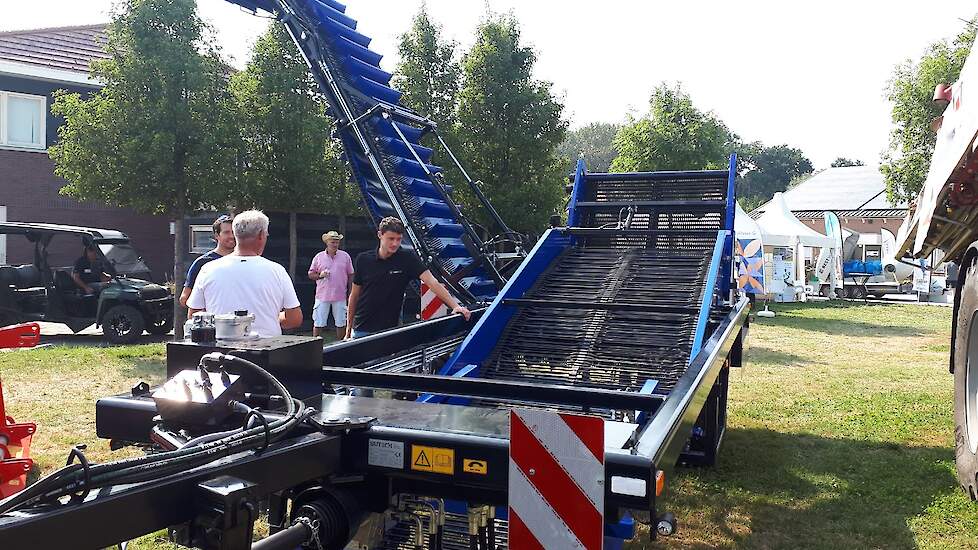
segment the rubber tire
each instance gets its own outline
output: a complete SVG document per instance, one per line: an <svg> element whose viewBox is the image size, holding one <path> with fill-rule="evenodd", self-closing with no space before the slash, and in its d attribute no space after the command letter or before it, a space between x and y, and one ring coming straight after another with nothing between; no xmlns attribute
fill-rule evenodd
<svg viewBox="0 0 978 550"><path fill-rule="evenodd" d="M978 499L978 456L972 452L969 445L966 412L966 393L969 339L972 319L978 309L978 266L974 259L967 271L966 279L960 289L960 301L957 317L954 354L954 410L953 414L955 429L956 467L960 485L973 501ZM978 341L969 343L974 346L978 346Z"/></svg>
<svg viewBox="0 0 978 550"><path fill-rule="evenodd" d="M153 323L145 323L145 329L147 333L154 335L164 335L170 332L173 328L173 321L172 317L167 319L166 319L164 323L160 325Z"/></svg>
<svg viewBox="0 0 978 550"><path fill-rule="evenodd" d="M105 338L112 344L128 344L137 340L143 333L145 326L145 322L142 313L137 309L128 305L121 304L112 307L105 314L102 319L102 327ZM124 334L116 331L114 327L114 321L123 317L127 319L130 325L130 330Z"/></svg>

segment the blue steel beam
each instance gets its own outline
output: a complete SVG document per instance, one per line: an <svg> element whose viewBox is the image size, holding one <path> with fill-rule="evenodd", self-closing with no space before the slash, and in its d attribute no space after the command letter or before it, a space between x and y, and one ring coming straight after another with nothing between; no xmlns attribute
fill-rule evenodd
<svg viewBox="0 0 978 550"><path fill-rule="evenodd" d="M733 245L735 237L735 210L736 200L735 183L737 163L737 155L734 153L730 155L727 187L726 208L724 223L724 229L729 232L724 245L723 261L721 267L722 271L720 281L720 295L724 300L728 299L733 285Z"/></svg>
<svg viewBox="0 0 978 550"><path fill-rule="evenodd" d="M498 335L518 311L517 307L503 304L503 300L522 297L559 255L571 245L571 237L556 229L550 229L542 237L506 284L486 311L460 345L456 351L439 371L439 375L454 376L464 369L467 376L478 376L479 368L467 369L471 365L481 365L495 347ZM444 396L426 395L418 399L427 402L443 402Z"/></svg>
<svg viewBox="0 0 978 550"><path fill-rule="evenodd" d="M703 289L703 294L695 332L688 363L692 362L702 347L709 318L710 310L713 304L717 283L717 278L720 273L723 253L731 233L730 231L722 230L717 232L717 238L711 258L707 274L707 279Z"/></svg>

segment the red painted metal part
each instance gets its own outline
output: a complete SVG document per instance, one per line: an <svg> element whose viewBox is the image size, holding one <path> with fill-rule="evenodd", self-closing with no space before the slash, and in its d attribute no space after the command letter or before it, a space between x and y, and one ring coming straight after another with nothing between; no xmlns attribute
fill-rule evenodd
<svg viewBox="0 0 978 550"><path fill-rule="evenodd" d="M6 415L2 389L2 381L0 381L0 499L5 498L25 488L27 480L27 475L33 467L33 462L30 458L30 447L32 438L36 430L36 425L32 423L16 423L12 417Z"/></svg>
<svg viewBox="0 0 978 550"><path fill-rule="evenodd" d="M38 323L32 322L0 327L0 348L24 348L36 346L40 340L40 327Z"/></svg>

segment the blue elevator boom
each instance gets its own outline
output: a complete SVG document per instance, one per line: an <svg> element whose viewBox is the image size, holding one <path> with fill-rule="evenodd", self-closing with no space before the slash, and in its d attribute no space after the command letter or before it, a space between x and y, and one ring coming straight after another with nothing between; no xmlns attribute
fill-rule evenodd
<svg viewBox="0 0 978 550"><path fill-rule="evenodd" d="M377 223L383 216L401 217L408 229L403 246L417 252L442 282L446 283L464 303L490 302L504 283L480 239L450 196L452 187L442 181L442 167L432 163L433 151L420 143L426 133L435 129L435 125L399 104L402 93L390 86L391 74L380 68L381 55L369 49L371 39L357 31L357 22L346 14L344 5L332 0L227 0L252 11L259 9L277 14L299 46L337 119L337 132L370 215Z"/></svg>

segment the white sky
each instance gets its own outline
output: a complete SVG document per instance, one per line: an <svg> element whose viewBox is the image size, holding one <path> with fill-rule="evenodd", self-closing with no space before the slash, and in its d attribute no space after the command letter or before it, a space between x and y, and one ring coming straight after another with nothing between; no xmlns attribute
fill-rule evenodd
<svg viewBox="0 0 978 550"><path fill-rule="evenodd" d="M513 11L521 23L523 40L538 51L537 77L554 82L554 90L563 96L573 128L595 121L623 121L628 112L644 113L651 90L660 81L681 82L699 108L713 111L745 140L759 140L769 145L785 143L803 150L820 169L840 155L875 164L887 144L890 121L883 90L895 64L909 57L917 58L931 41L955 35L978 9L972 1L950 0L935 4L905 1L871 2L828 0L806 3L778 1L726 2L670 2L607 0L602 2L487 0L427 0L428 11L465 50L471 43L473 31L488 6L495 12ZM0 30L106 22L111 0L0 0L9 6L0 22ZM422 0L347 0L347 13L359 21L358 30L374 39L371 48L385 56L381 66L390 71L396 60L396 37L408 27ZM250 45L268 22L221 0L198 0L202 14L216 27L221 43L239 67L246 61Z"/></svg>

